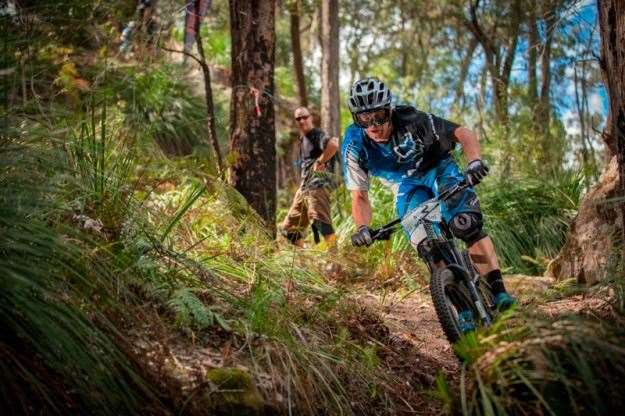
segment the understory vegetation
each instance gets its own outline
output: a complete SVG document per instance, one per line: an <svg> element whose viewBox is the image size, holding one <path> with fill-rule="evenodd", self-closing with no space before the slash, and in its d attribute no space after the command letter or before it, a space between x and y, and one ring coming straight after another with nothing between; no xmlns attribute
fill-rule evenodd
<svg viewBox="0 0 625 416"><path fill-rule="evenodd" d="M519 414L580 415L593 414L598 415L618 413L625 404L621 392L625 387L623 380L625 365L625 333L624 329L625 316L622 279L597 286L586 293L588 301L580 310L552 316L539 304L525 308L534 312L511 313L486 331L463 338L455 348L464 361L458 394L452 393L444 382L439 383L438 392L450 413L469 415Z"/></svg>
<svg viewBox="0 0 625 416"><path fill-rule="evenodd" d="M312 415L323 409L331 413L356 411L352 402L358 397L359 406L393 406L389 389L391 374L380 369L375 346L351 337L347 322L359 308L321 276L315 253L303 256L287 248L277 249L255 214L235 191L208 174L196 157L172 161L159 154L160 145L149 155L137 153L140 138L128 127L123 112L97 102L83 112L77 111L54 120L37 120L24 115L2 145L2 273L8 278L3 280L2 303L4 372L13 376L2 388L2 403L12 403L15 413L27 413L33 409L61 414L82 408L98 414L142 414L147 402L156 414L183 408L191 412L205 406L218 409L224 398L219 396L219 383L206 368L191 395L207 396L204 400L180 402L182 382L164 371L173 358L138 340L175 334L187 338L189 345L210 345L218 351L231 350L230 361L247 370L230 382L251 399L233 399L231 407L257 411L266 402ZM249 373L255 381L243 388ZM33 392L40 402L27 400ZM53 126L67 126L55 133ZM147 364L141 357L151 357ZM227 368L227 357L221 364Z"/></svg>

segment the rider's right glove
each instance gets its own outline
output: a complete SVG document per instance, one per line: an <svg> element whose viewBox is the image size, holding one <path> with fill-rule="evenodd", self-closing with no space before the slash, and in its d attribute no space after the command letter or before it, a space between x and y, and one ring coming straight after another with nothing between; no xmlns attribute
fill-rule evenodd
<svg viewBox="0 0 625 416"><path fill-rule="evenodd" d="M472 186L479 184L485 176L487 176L489 169L481 159L475 159L468 164L465 174L468 184Z"/></svg>
<svg viewBox="0 0 625 416"><path fill-rule="evenodd" d="M356 233L352 235L351 239L353 245L357 247L360 246L367 246L371 245L373 241L371 235L369 227L365 225L361 225Z"/></svg>

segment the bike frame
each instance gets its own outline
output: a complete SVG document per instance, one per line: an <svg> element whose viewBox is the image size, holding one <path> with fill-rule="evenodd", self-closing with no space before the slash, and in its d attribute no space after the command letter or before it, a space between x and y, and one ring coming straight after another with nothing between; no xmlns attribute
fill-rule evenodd
<svg viewBox="0 0 625 416"><path fill-rule="evenodd" d="M458 277L464 283L484 325L488 326L492 323L492 319L486 308L478 291L479 279L479 274L475 273L475 268L466 251L460 252L455 244L453 235L443 221L433 222L427 218L432 211L439 208L441 202L445 201L458 192L470 186L466 182L462 182L440 194L436 199L436 204L432 205L430 210L423 212L417 224L422 223L426 232L426 237L421 244L429 246L425 253L418 252L419 256L425 261L431 273L440 266L440 261ZM373 242L377 240L388 239L392 233L398 229L402 219L397 219L371 232ZM437 254L440 260L435 257Z"/></svg>

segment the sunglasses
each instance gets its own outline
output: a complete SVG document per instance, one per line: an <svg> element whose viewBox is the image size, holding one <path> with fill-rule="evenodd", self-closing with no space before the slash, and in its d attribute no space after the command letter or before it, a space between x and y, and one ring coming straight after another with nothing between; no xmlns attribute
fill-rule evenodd
<svg viewBox="0 0 625 416"><path fill-rule="evenodd" d="M358 114L357 113L355 117L357 124L364 128L383 125L390 120L390 108L385 108L377 110Z"/></svg>
<svg viewBox="0 0 625 416"><path fill-rule="evenodd" d="M311 115L306 115L304 116L300 116L295 118L295 120L299 122L299 121L308 119L310 116Z"/></svg>

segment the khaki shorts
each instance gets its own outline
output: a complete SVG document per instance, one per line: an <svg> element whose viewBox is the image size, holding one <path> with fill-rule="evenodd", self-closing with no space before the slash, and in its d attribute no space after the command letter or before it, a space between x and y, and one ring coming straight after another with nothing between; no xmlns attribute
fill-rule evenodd
<svg viewBox="0 0 625 416"><path fill-rule="evenodd" d="M282 224L283 229L287 231L304 231L312 221L317 220L331 225L330 204L329 191L325 188L304 190L299 189L296 193L292 204Z"/></svg>

